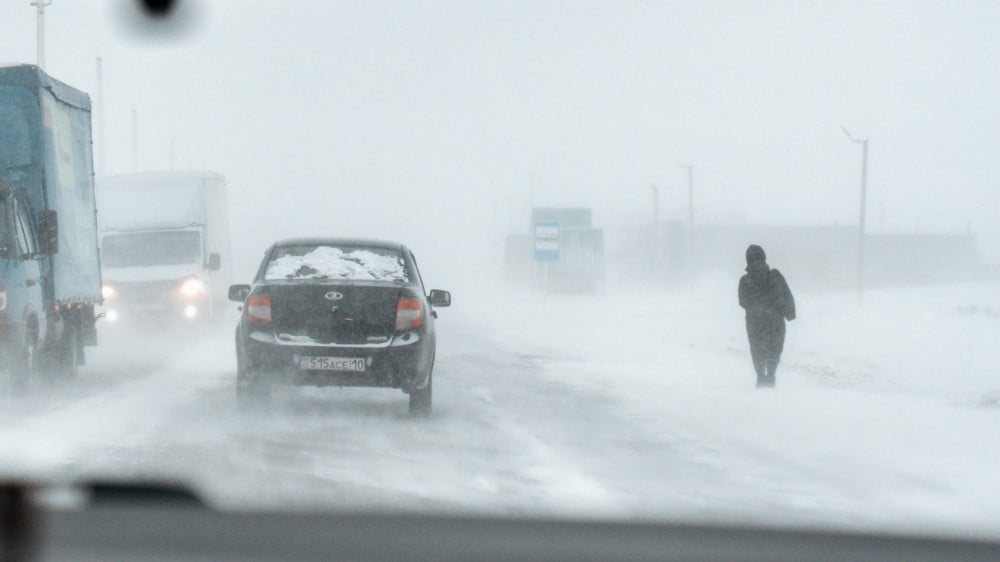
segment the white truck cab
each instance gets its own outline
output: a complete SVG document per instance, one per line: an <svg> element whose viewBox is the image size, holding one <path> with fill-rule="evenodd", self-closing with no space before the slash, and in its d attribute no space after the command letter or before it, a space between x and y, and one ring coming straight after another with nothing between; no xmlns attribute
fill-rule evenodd
<svg viewBox="0 0 1000 562"><path fill-rule="evenodd" d="M189 322L212 318L223 309L230 280L231 258L225 177L209 171L165 171L103 176L97 182L104 305L103 311L111 322L140 320L155 322Z"/></svg>

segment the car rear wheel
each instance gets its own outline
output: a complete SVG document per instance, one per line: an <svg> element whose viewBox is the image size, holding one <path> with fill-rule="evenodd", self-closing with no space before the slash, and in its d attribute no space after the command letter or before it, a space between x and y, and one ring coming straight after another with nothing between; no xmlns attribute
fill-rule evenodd
<svg viewBox="0 0 1000 562"><path fill-rule="evenodd" d="M236 392L238 402L245 404L261 401L267 398L269 394L269 387L258 373L254 373L249 360L240 349L239 344L237 344L237 369Z"/></svg>
<svg viewBox="0 0 1000 562"><path fill-rule="evenodd" d="M270 387L258 379L250 379L246 381L237 383L237 399L242 404L248 404L266 401L270 394Z"/></svg>
<svg viewBox="0 0 1000 562"><path fill-rule="evenodd" d="M433 385L433 372L428 377L427 385L422 389L413 389L409 394L409 413L414 416L419 416L424 417L428 416L432 413L433 405L433 395L432 391Z"/></svg>

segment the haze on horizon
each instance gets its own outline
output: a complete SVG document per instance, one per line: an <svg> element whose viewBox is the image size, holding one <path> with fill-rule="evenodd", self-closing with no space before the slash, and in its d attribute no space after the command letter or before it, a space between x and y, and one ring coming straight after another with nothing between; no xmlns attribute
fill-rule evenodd
<svg viewBox="0 0 1000 562"><path fill-rule="evenodd" d="M263 248L275 238L320 233L400 238L425 256L425 269L451 272L496 260L504 233L527 229L529 207L536 205L592 206L599 226L633 225L651 221L650 183L660 186L662 218L681 221L687 213L685 164L694 163L698 224L857 224L860 150L840 129L871 139L868 221L870 232L974 232L987 262L999 260L1000 159L995 158L1000 119L994 95L1000 85L1000 44L991 38L1000 21L1000 7L989 2L825 3L670 2L318 3L293 8L281 3L223 1L181 4L182 33L145 33L130 26L129 2L80 3L57 0L46 11L47 71L96 96L96 56L104 59L105 146L95 148L110 173L132 171L131 110L138 115L138 170L164 169L173 166L216 170L228 178L237 264L249 276ZM17 64L35 62L35 11L26 1L0 5L0 60ZM450 255L419 250L449 247Z"/></svg>

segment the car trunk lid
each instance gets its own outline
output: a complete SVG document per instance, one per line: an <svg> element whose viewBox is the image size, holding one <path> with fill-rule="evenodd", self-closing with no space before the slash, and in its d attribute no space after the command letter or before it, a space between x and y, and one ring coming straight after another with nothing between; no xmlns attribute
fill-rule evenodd
<svg viewBox="0 0 1000 562"><path fill-rule="evenodd" d="M394 330L397 303L402 291L402 286L386 284L331 284L289 283L271 285L270 290L274 333L281 339L306 343L327 343L354 345L383 343L389 341Z"/></svg>

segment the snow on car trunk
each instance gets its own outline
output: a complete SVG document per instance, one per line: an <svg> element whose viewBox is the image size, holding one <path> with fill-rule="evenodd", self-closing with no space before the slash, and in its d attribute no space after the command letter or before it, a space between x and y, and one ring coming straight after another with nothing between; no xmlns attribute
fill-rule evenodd
<svg viewBox="0 0 1000 562"><path fill-rule="evenodd" d="M384 248L342 248L330 246L320 246L306 247L294 246L275 250L279 253L269 263L265 273L265 280L295 280L328 279L385 281L395 281L406 282L408 278L404 262L397 251Z"/></svg>

